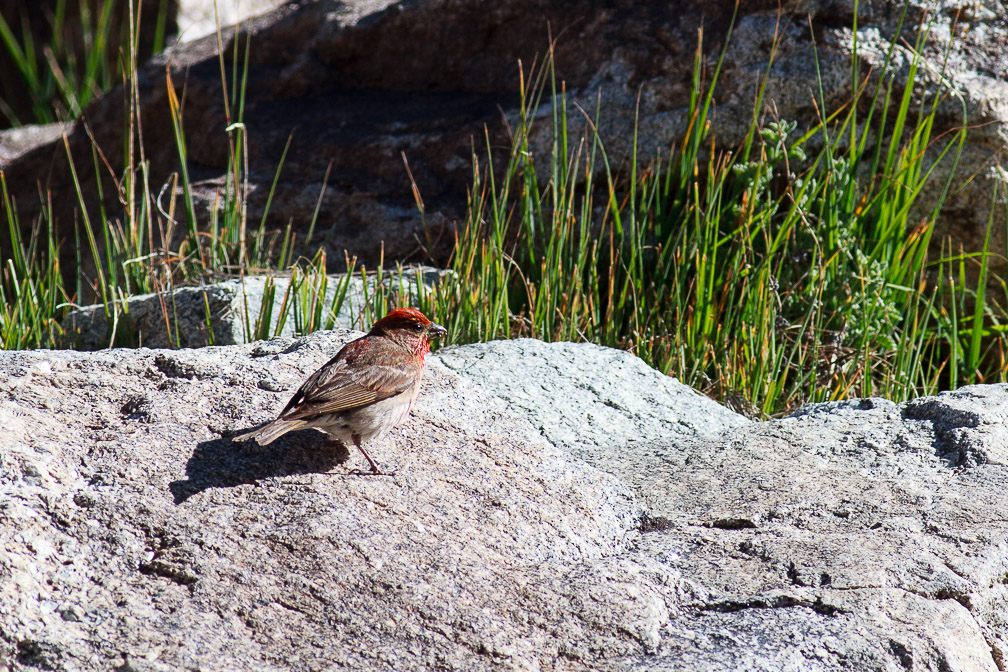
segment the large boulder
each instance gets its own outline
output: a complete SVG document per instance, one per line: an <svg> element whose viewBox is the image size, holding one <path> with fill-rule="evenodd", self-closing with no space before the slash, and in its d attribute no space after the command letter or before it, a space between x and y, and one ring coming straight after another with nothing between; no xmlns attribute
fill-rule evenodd
<svg viewBox="0 0 1008 672"><path fill-rule="evenodd" d="M545 57L550 33L556 40L556 72L569 94L572 132L585 123L575 103L592 112L601 103L600 129L614 166L626 166L639 111L639 155L646 161L677 140L686 126L693 54L702 25L708 73L723 46L734 1L657 3L519 0L491 5L473 0L427 0L405 3L388 0L300 0L244 24L240 37L224 31L225 67L243 63L245 45L252 40L243 108L249 143L250 217L259 222L288 138L293 140L274 192L267 224L276 229L291 221L302 235L308 227L332 161L315 240L338 252L346 248L370 265L379 258L384 240L386 259L417 259L447 251L453 239L442 230L463 215L472 175L471 149L481 153L487 128L498 159L507 154L506 120L516 117L520 59L526 72ZM781 45L765 99L779 117L806 125L816 120L816 72L821 72L826 111L837 110L851 99L851 52L856 36L863 73L877 73L891 43L896 45L894 105L908 76L914 35L922 22L929 27L913 100L951 85L932 133L936 136L960 125L963 105L972 130L959 167L965 188L953 190L942 217L948 233L979 250L995 186L1006 181L997 167L1006 147L1008 14L999 0L970 3L912 0L897 6L887 0L862 0L854 33L853 3L797 0L781 7ZM141 73L138 95L145 147L154 192L178 166L165 81L166 70L184 99L184 121L196 198L203 212L219 203L229 150L216 36L182 44L154 59ZM739 141L752 113L753 98L768 61L778 17L779 2L746 2L742 3L717 90L715 121L718 140L728 146ZM25 222L40 209L39 185L55 194L52 209L62 235L73 240L74 192L61 139L7 154L0 162ZM87 199L97 197L88 127L117 175L121 174L124 116L123 92L117 89L95 103L68 136ZM548 115L542 115L533 142L539 157L549 160ZM426 230L416 207L403 157L408 161L426 208ZM941 186L940 169L920 211L933 205ZM110 213L119 208L110 180L103 191ZM897 30L904 6L909 14L901 32ZM0 227L0 250L6 245L7 227ZM74 253L67 246L68 269Z"/></svg>
<svg viewBox="0 0 1008 672"><path fill-rule="evenodd" d="M616 669L751 670L1001 669L1008 639L1008 465L1005 452L1008 387L980 386L901 404L871 399L813 406L781 420L752 423L644 365L628 353L582 344L549 344L528 340L447 348L431 356L420 400L409 421L370 447L391 478L353 475L363 461L358 452L326 449L314 429L295 433L267 447L234 444L228 437L274 416L294 388L350 336L345 332L318 332L304 338L189 350L0 352L0 666L16 670L318 669L337 665L361 669Z"/></svg>

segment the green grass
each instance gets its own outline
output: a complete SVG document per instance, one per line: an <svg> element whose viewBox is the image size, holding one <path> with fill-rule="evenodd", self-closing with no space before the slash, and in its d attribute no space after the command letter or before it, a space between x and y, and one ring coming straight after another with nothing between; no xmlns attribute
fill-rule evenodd
<svg viewBox="0 0 1008 672"><path fill-rule="evenodd" d="M20 0L16 16L0 17L0 49L17 70L19 80L11 90L0 91L0 113L10 127L31 123L47 123L76 119L89 102L122 81L126 68L121 54L143 43L149 50L148 56L164 48L168 14L168 0L149 0L144 4L132 1L126 5L127 21L122 21L116 14L117 6L122 12L122 0L71 3L66 0L57 0L37 14L44 16L44 26L30 26L28 9L35 0ZM154 12L154 22L144 23L147 33L141 41L138 29L141 8L147 13ZM28 111L9 103L12 97L26 97ZM34 33L41 33L49 39L37 42ZM76 11L72 17L70 11L76 3Z"/></svg>
<svg viewBox="0 0 1008 672"><path fill-rule="evenodd" d="M912 106L910 97L919 63L914 59L902 94L888 75L862 76L852 58L853 97L840 110L826 110L822 91L818 92L819 121L800 130L794 121L767 118L763 100L767 78L756 95L749 131L738 148L717 143L713 104L721 62L706 77L698 44L687 129L675 146L653 157L611 157L595 128L604 108L585 115L587 132L573 136L568 127L569 100L554 74L551 46L542 65L520 76L522 106L512 127L508 156L495 156L490 137L472 152L472 184L447 274L431 289L406 285L401 268L366 268L347 258L348 268L373 282L361 305L353 306L363 327L407 297L449 329L449 344L525 336L551 340L583 340L631 350L655 367L754 416L778 415L807 402L873 395L902 399L968 383L1005 379L1005 286L991 271L990 234L983 249L967 253L944 241L939 258L928 257L939 201L921 216L922 193L947 194L956 183L955 168L965 139L967 118L956 132L935 136L936 109L953 94L940 88ZM0 337L5 348L50 346L61 339L59 320L69 302L87 293L101 297L110 325L109 344L130 345L125 297L260 272L289 275L290 282L277 310L300 334L329 327L347 300L347 282L325 276L326 251L297 240L291 228L268 230L265 216L250 228L247 219L247 138L242 114L249 42L221 64L231 161L218 215L200 223L189 186L181 105L168 82L181 173L163 194L148 182L132 88L125 180L115 182L123 214L94 213L81 222L78 266L95 268L86 286L66 289L53 265L58 245L45 212L25 241L9 198L3 199L17 251L0 272ZM247 340L272 336L272 300L261 313L246 316ZM550 123L548 156L534 156L530 138L536 123ZM989 229L1008 224L1008 212L993 209ZM870 128L886 128L883 143L869 145ZM170 330L173 312L166 301L163 314ZM89 160L95 171L103 166L97 151ZM950 176L937 183L938 165ZM424 205L414 184L420 218ZM330 282L341 285L325 300ZM137 72L134 50L128 72Z"/></svg>
<svg viewBox="0 0 1008 672"><path fill-rule="evenodd" d="M900 399L970 382L1004 380L1004 311L984 293L993 255L989 247L972 254L951 251L932 261L927 253L940 203L932 203L929 216L915 221L912 214L941 161L953 172L938 190L947 195L966 133L965 111L959 132L933 137L937 105L951 93L939 90L916 109L909 102L918 63L913 61L904 94L894 99L892 78L860 79L853 61L854 99L798 136L795 122L760 120L763 90L759 92L747 139L735 150L717 146L710 114L720 63L705 83L697 48L688 132L674 148L638 173L635 153L621 172L612 169L602 140L594 131L584 138L567 137L565 94L555 86L550 62L523 82L523 106L505 173L495 175L488 142L484 162L475 161L469 215L461 230L451 266L457 275L430 296L424 306L446 322L456 343L523 336L554 340L584 340L632 350L653 366L756 415L775 415L807 402L873 395ZM539 176L528 140L544 90L554 112L549 173ZM871 149L866 142L873 122L889 129L888 140Z"/></svg>

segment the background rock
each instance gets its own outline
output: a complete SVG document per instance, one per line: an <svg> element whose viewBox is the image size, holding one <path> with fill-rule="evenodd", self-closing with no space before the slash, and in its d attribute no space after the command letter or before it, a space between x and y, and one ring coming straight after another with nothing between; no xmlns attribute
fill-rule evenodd
<svg viewBox="0 0 1008 672"><path fill-rule="evenodd" d="M217 26L227 27L244 21L252 17L264 14L284 4L284 0L177 0L178 7L177 26L177 39L182 42L194 40L215 33Z"/></svg>
<svg viewBox="0 0 1008 672"><path fill-rule="evenodd" d="M556 39L556 73L569 91L572 133L585 122L573 102L591 111L601 101L600 127L612 165L624 167L634 138L631 128L640 103L639 154L645 161L677 140L684 129L697 31L703 26L706 59L711 68L722 46L734 5L733 1L658 3L519 0L490 6L473 0L425 0L420 2L300 0L247 23L239 40L225 34L225 63L252 38L244 120L248 131L252 221L261 217L287 139L294 134L267 220L276 229L290 221L307 229L330 161L332 170L322 203L318 243L338 252L346 248L370 265L378 259L383 241L387 260L426 259L446 252L453 240L444 230L462 216L471 179L471 146L482 147L485 128L501 160L507 137L502 119L516 116L519 58L527 71L546 54L550 30ZM896 42L896 101L905 82L917 25L927 18L930 28L914 99L946 82L956 89L941 105L934 136L960 125L963 104L971 129L958 174L975 178L951 195L942 216L948 233L971 249L980 249L995 185L1006 181L997 166L1008 142L1008 64L1003 57L1008 40L1008 12L1001 1L953 2L864 0L857 5L863 73L876 68L891 43ZM179 91L185 82L185 125L190 152L189 169L202 210L212 208L223 187L228 151L216 40L214 36L181 45L151 62L140 81L143 131L153 184L160 185L178 168L165 85L166 67ZM849 101L853 3L800 0L783 5L780 55L770 75L766 101L773 114L806 125L815 119L816 48L827 110L837 109ZM778 3L742 2L719 84L715 117L718 141L728 145L738 142L751 115L753 96L765 71L777 21ZM1 161L25 223L39 208L38 183L57 194L73 194L61 141ZM71 151L79 163L92 154L85 122L112 163L122 158L123 92L113 91L95 103L70 135ZM60 230L71 240L74 199L60 198L53 203ZM427 210L427 229L420 221L403 161L405 153ZM534 149L548 161L548 110L544 109ZM941 180L922 199L922 213L933 205ZM903 7L909 12L901 34L896 31ZM98 194L92 176L83 189L90 195ZM8 244L6 230L0 226L0 248Z"/></svg>
<svg viewBox="0 0 1008 672"><path fill-rule="evenodd" d="M753 424L646 367L629 354L593 346L520 341L450 348L433 355L418 405L408 423L373 444L372 453L395 477L352 477L363 460L356 452L326 451L310 429L265 448L233 444L226 437L274 416L292 390L349 336L344 332L319 332L307 337L186 351L0 352L0 665L16 669L312 669L336 665L367 669L689 669L734 670L1000 669L1005 651L1008 559L1008 469L1003 460L1008 386L978 386L900 405L876 399L816 405L784 419Z"/></svg>
<svg viewBox="0 0 1008 672"><path fill-rule="evenodd" d="M290 277L249 276L198 287L183 287L170 292L139 295L125 299L123 312L110 325L103 304L73 309L62 322L65 346L86 350L97 350L121 344L134 347L142 346L158 348L178 347L186 348L245 343L257 339L257 327L266 329L267 335L289 337L309 331L305 326L309 320L316 320L314 327L351 329L364 323L377 280L372 273L366 282L360 275L326 275L324 290L321 277L299 275L292 289ZM397 273L386 273L381 284L393 287L392 300L413 306L422 286L430 288L446 271L425 267L412 267Z"/></svg>

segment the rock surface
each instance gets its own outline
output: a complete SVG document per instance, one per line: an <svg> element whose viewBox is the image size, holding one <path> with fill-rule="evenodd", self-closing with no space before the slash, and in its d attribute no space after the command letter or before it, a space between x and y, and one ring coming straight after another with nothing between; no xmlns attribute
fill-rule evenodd
<svg viewBox="0 0 1008 672"><path fill-rule="evenodd" d="M620 352L594 346L518 341L448 348L431 356L423 391L410 421L372 444L372 454L394 477L355 477L359 453L325 449L311 429L264 447L234 444L226 437L274 416L295 386L349 337L345 332L318 332L307 337L191 350L0 352L0 670L324 669L751 670L1002 670L1008 635L1008 442L1008 386L978 386L902 404L867 399L812 406L781 420L752 423Z"/></svg>
<svg viewBox="0 0 1008 672"><path fill-rule="evenodd" d="M329 246L337 263L344 248L373 266L384 242L386 259L423 261L451 247L450 224L463 214L472 179L471 147L481 150L485 128L501 161L507 145L504 118L515 119L520 59L526 72L546 54L550 29L556 40L556 72L569 94L571 137L585 122L577 106L594 111L599 100L603 117L597 121L613 167L623 166L635 139L645 162L677 141L685 128L697 31L702 27L709 73L722 47L735 3L731 1L652 3L617 1L515 0L490 6L476 0L346 0L299 0L248 22L241 37L225 34L225 63L230 65L250 36L252 48L245 91L244 122L249 136L250 221L258 221L272 192L268 226L280 230L291 220L302 235L311 220L331 161L314 244ZM980 250L995 186L1006 182L998 166L1008 144L1008 11L1002 1L861 0L854 35L854 2L742 2L718 86L715 125L718 140L728 146L740 141L751 114L754 95L765 71L780 16L781 46L767 85L766 103L777 117L807 126L819 114L812 98L821 72L826 111L838 110L851 100L851 52L855 37L861 49L861 71L878 73L884 55L896 44L895 106L908 76L916 30L925 19L931 32L924 44L914 101L949 84L955 91L943 101L933 137L961 124L964 108L971 130L959 167L964 189L952 189L943 217L950 233L972 250ZM145 149L154 193L178 167L165 79L167 68L179 93L185 88L184 117L195 196L203 212L216 207L223 191L229 148L215 36L180 45L154 60L142 73L139 90ZM73 240L73 187L61 139L0 161L26 226L41 207L38 184L54 193L53 214L66 239ZM86 111L86 124L119 176L124 127L122 91L112 91ZM68 138L87 194L99 194L89 170L92 146L83 124L78 122ZM543 108L532 144L541 161L550 160L549 109ZM426 206L426 228L418 215L404 155ZM935 179L921 204L928 211L943 182ZM111 182L104 188L109 213L120 208ZM289 138L293 138L274 192L270 188ZM65 246L64 268L73 268L73 250ZM0 227L0 251L9 245L6 227ZM908 14L900 32L901 10Z"/></svg>
<svg viewBox="0 0 1008 672"><path fill-rule="evenodd" d="M252 17L264 14L284 4L284 0L177 0L178 7L176 25L177 33L176 37L181 42L191 41L215 33L218 26L225 27L240 23Z"/></svg>

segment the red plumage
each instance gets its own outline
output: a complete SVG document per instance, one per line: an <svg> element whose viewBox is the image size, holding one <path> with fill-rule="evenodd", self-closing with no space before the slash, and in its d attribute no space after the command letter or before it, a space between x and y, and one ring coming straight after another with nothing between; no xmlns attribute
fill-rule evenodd
<svg viewBox="0 0 1008 672"><path fill-rule="evenodd" d="M362 444L403 421L411 410L419 393L425 357L430 351L430 340L444 335L447 330L431 321L416 308L400 308L392 311L373 324L367 335L348 343L330 360L304 382L275 420L258 429L236 437L236 441L255 439L264 446L290 431L313 427L346 444L352 441L366 458L374 475L382 473Z"/></svg>

